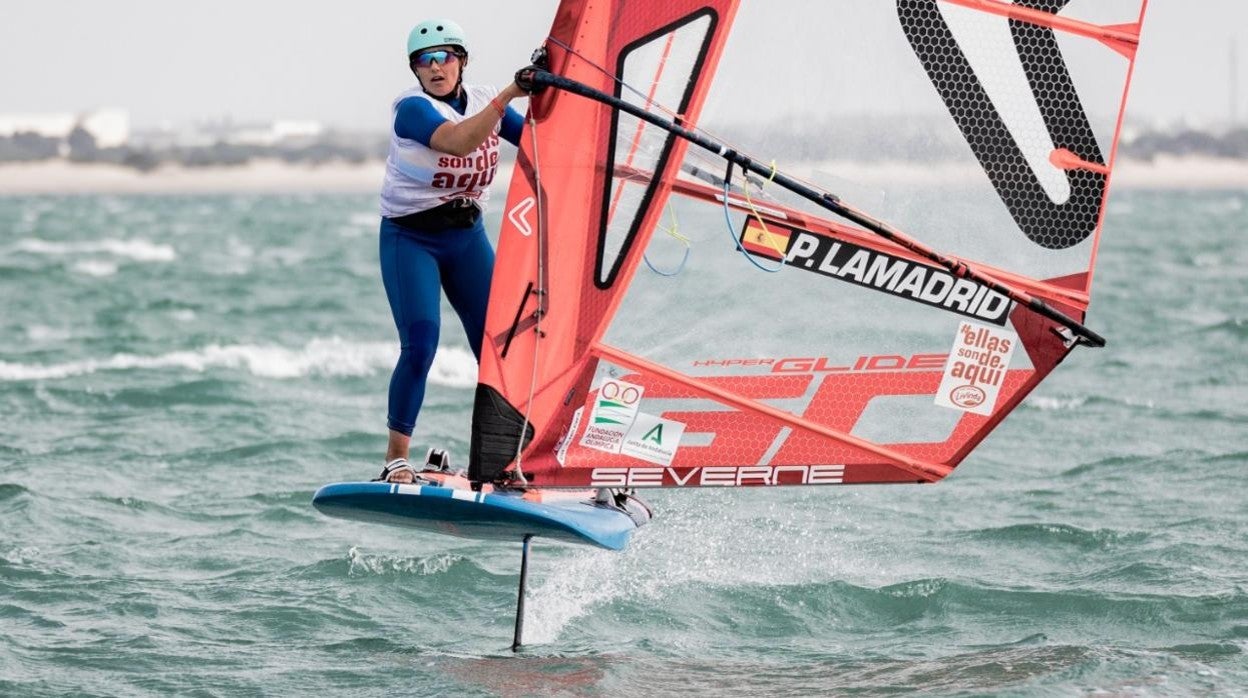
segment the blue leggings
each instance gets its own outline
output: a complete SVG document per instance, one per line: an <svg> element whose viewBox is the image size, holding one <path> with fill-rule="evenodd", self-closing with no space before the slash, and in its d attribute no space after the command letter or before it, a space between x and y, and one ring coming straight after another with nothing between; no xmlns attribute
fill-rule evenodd
<svg viewBox="0 0 1248 698"><path fill-rule="evenodd" d="M383 281L400 340L401 353L389 384L388 428L411 436L425 395L426 381L439 342L441 289L445 290L448 300L459 316L474 355L479 359L488 298L495 257L481 220L474 227L429 232L407 229L383 218L380 228L380 262Z"/></svg>

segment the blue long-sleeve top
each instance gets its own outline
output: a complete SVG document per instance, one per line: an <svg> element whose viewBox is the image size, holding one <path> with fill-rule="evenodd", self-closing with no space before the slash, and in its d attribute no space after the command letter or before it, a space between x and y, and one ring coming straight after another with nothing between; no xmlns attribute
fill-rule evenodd
<svg viewBox="0 0 1248 698"><path fill-rule="evenodd" d="M430 140L435 130L447 121L427 100L419 97L410 97L400 102L396 111L394 130L399 137L414 140L427 147L431 147ZM518 145L523 125L523 116L510 107L507 107L501 123L500 136L513 145ZM446 102L459 113L464 115L467 105L467 95L461 91L460 98Z"/></svg>

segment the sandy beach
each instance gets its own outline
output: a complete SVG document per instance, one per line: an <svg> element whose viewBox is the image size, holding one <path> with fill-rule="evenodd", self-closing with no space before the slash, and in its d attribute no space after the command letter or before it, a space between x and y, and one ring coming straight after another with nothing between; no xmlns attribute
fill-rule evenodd
<svg viewBox="0 0 1248 698"><path fill-rule="evenodd" d="M37 163L0 165L0 195L81 194L306 193L366 193L378 191L385 170L382 162L312 166L293 165L277 161L257 161L244 166L196 168L164 167L145 173L119 166L54 161ZM1113 187L1171 189L1248 189L1248 160L1164 157L1150 162L1123 159L1115 170ZM834 173L837 178L882 187L890 181L938 185L970 177L983 177L973 166L884 163L827 162L816 164L796 164L786 169L802 178L816 172ZM504 188L510 180L510 166L503 166L496 180Z"/></svg>

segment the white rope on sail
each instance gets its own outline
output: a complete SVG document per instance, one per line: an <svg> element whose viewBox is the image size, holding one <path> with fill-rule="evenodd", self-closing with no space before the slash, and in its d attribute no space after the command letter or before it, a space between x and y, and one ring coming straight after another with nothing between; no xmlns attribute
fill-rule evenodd
<svg viewBox="0 0 1248 698"><path fill-rule="evenodd" d="M537 121L531 114L528 122L532 145L536 215L536 242L538 247L535 292L536 302L534 333L534 347L530 383L526 401L523 422L516 442L515 466L516 480L523 486L528 484L522 465L522 454L524 446L524 436L529 426L533 401L536 389L542 334L541 325L546 294L545 279L545 256L546 234L542 205L541 170L538 149Z"/></svg>

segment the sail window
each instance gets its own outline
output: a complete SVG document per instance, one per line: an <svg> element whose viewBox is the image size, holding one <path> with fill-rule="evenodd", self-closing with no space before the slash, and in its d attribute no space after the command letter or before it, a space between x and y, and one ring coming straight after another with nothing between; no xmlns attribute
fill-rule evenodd
<svg viewBox="0 0 1248 698"><path fill-rule="evenodd" d="M611 284L651 205L658 183L654 175L665 167L675 139L671 133L618 110L613 113L612 136L607 158L608 176L603 206L596 280L603 288ZM714 15L707 10L690 15L628 46L620 53L617 73L622 81L616 85L616 97L648 111L670 117L663 108L683 112L691 97L703 63L714 25Z"/></svg>

